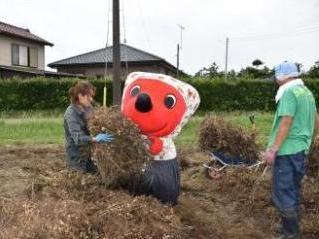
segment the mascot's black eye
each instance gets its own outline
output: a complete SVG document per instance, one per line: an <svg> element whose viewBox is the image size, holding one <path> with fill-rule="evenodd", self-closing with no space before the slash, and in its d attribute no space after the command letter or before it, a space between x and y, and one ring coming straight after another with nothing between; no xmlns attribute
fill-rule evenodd
<svg viewBox="0 0 319 239"><path fill-rule="evenodd" d="M165 106L169 109L171 109L175 106L176 102L176 97L173 95L167 95L164 100L164 102Z"/></svg>
<svg viewBox="0 0 319 239"><path fill-rule="evenodd" d="M137 85L135 86L131 89L130 95L131 93L131 96L136 96L140 91L140 86Z"/></svg>

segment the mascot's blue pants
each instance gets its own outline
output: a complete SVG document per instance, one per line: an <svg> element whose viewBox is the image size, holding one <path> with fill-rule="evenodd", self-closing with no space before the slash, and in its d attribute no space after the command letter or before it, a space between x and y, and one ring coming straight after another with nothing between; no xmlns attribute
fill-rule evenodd
<svg viewBox="0 0 319 239"><path fill-rule="evenodd" d="M150 165L146 168L142 184L140 186L138 194L152 195L163 203L172 205L173 206L177 205L178 199L180 192L180 167L179 163L176 158L171 160L152 161Z"/></svg>

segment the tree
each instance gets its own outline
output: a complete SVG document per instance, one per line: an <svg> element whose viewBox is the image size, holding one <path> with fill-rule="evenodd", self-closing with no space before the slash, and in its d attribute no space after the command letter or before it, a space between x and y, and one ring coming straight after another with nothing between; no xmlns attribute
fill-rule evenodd
<svg viewBox="0 0 319 239"><path fill-rule="evenodd" d="M261 60L257 59L255 59L252 63L253 66L257 68L262 65L264 64Z"/></svg>
<svg viewBox="0 0 319 239"><path fill-rule="evenodd" d="M298 62L295 62L295 63L297 67L299 73L300 71L300 74L303 67L303 64Z"/></svg>
<svg viewBox="0 0 319 239"><path fill-rule="evenodd" d="M212 78L220 75L219 71L218 73L218 68L219 68L217 64L214 62L207 68L205 67L199 70L195 75L195 76L206 77Z"/></svg>
<svg viewBox="0 0 319 239"><path fill-rule="evenodd" d="M316 61L314 65L310 68L307 75L311 78L319 78L319 61Z"/></svg>
<svg viewBox="0 0 319 239"><path fill-rule="evenodd" d="M251 79L261 79L270 78L273 74L272 70L265 66L261 69L258 69L254 67L249 66L245 68L242 68L238 74L239 77L243 77Z"/></svg>

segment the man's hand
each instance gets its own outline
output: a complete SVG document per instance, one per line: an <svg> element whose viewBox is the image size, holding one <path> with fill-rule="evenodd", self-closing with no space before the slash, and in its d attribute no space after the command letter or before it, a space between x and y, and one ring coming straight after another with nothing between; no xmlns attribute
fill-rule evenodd
<svg viewBox="0 0 319 239"><path fill-rule="evenodd" d="M269 165L273 165L276 157L276 155L278 151L279 150L274 148L270 148L268 149L267 149L263 156L265 162Z"/></svg>

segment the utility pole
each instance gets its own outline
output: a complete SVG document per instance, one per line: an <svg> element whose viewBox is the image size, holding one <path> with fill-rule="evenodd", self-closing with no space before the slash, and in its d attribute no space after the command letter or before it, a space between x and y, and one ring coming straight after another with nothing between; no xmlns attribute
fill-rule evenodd
<svg viewBox="0 0 319 239"><path fill-rule="evenodd" d="M179 78L179 56L180 46L181 45L177 44L177 78Z"/></svg>
<svg viewBox="0 0 319 239"><path fill-rule="evenodd" d="M177 78L179 78L179 72L180 56L180 51L182 48L182 32L185 28L184 26L180 25L177 26L180 28L180 44L177 44Z"/></svg>
<svg viewBox="0 0 319 239"><path fill-rule="evenodd" d="M225 76L225 80L227 80L228 68L227 70L228 66L228 51L229 43L229 39L227 36L226 41L226 47L225 62L225 73L224 71Z"/></svg>
<svg viewBox="0 0 319 239"><path fill-rule="evenodd" d="M182 49L182 39L183 41L182 35L182 31L185 30L185 27L181 25L178 25L178 26L180 29L180 49Z"/></svg>
<svg viewBox="0 0 319 239"><path fill-rule="evenodd" d="M113 105L117 105L120 106L121 102L121 78L120 80L121 71L120 66L121 68L120 53L120 0L113 0Z"/></svg>

